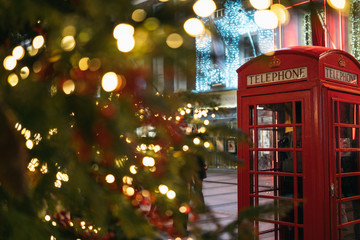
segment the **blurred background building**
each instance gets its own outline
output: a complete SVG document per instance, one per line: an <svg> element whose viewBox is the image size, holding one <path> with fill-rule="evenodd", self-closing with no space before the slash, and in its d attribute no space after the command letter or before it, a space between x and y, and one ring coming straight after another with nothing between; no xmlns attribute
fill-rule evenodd
<svg viewBox="0 0 360 240"><path fill-rule="evenodd" d="M277 26L271 29L256 18L257 11L252 5L254 1L246 0L240 1L226 0L216 0L217 9L210 17L200 18L206 26L207 31L195 38L194 47L194 61L187 62L186 72L180 70L176 63L172 63L160 56L153 59L153 72L157 79L157 84L159 91L168 91L172 92L188 90L200 93L215 94L219 95L221 107L227 110L229 114L224 116L209 114L207 118L212 121L230 125L232 127L236 128L236 96L238 81L236 70L243 64L253 58L262 54L271 54L272 51L292 46L309 45L318 45L346 51L352 54L355 58L360 59L360 1L344 2L344 6L337 6L338 2L321 0L321 1L300 0L286 1L279 1L280 4L272 4L268 9L279 12L278 7L284 12L283 19L279 19ZM134 0L133 3L142 6L150 6L155 13L161 12L164 4L168 1L150 0ZM213 143L221 150L236 154L236 147L234 151L231 145L233 139L214 138ZM229 168L236 168L236 164L224 163L217 159L212 159L209 164L214 167ZM173 16L181 19L182 16Z"/></svg>

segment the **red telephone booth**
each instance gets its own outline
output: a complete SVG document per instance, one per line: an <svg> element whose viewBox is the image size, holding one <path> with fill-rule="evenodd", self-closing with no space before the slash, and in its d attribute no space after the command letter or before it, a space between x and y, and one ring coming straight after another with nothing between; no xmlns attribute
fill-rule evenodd
<svg viewBox="0 0 360 240"><path fill-rule="evenodd" d="M275 51L272 56L263 55L248 62L237 70L239 79L238 100L238 127L249 133L251 144L240 147L239 157L245 160L246 165L238 168L238 195L239 209L266 204L277 206L286 201L291 207L284 216L276 213L262 215L254 224L260 239L293 240L325 240L334 239L351 240L360 239L360 147L359 142L360 120L360 88L359 83L360 63L347 52L327 48L306 46Z"/></svg>

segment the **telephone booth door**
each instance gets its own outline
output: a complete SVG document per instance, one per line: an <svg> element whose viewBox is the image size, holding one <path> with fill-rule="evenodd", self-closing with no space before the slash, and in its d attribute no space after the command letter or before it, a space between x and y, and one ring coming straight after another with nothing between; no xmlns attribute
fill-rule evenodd
<svg viewBox="0 0 360 240"><path fill-rule="evenodd" d="M360 239L360 151L359 138L360 122L359 120L360 100L359 96L331 91L329 91L329 105L331 108L329 112L331 121L330 134L329 143L331 155L330 156L330 190L332 217L332 227L331 227L333 239L344 240L351 240Z"/></svg>
<svg viewBox="0 0 360 240"><path fill-rule="evenodd" d="M304 240L304 187L303 160L309 153L307 143L303 139L304 131L310 131L310 129L305 129L305 121L311 118L305 116L309 112L309 91L300 91L295 93L274 94L262 96L244 97L241 102L242 119L244 131L248 131L251 141L250 146L243 152L246 163L244 171L249 174L241 174L242 178L238 182L244 187L249 187L250 195L245 195L239 198L239 206L259 206L267 204L271 204L275 207L280 207L283 202L290 209L284 216L278 213L264 214L259 218L262 219L254 223L259 239Z"/></svg>

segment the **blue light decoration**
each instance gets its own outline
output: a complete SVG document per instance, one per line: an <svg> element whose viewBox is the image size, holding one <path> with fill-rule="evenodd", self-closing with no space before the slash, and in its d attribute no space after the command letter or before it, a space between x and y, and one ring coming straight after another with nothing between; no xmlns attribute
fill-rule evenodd
<svg viewBox="0 0 360 240"><path fill-rule="evenodd" d="M253 57L274 50L273 30L267 30L259 28L254 21L254 10L246 11L243 9L240 1L226 0L224 6L224 13L222 17L214 18L201 18L207 27L213 28L211 33L208 31L196 38L196 91L201 92L212 91L211 86L220 85L227 89L237 89L238 81L236 70L249 59L245 59L240 54L242 50L239 47L239 41L248 35L253 51ZM254 43L251 36L257 35L257 42ZM257 54L255 48L260 49Z"/></svg>

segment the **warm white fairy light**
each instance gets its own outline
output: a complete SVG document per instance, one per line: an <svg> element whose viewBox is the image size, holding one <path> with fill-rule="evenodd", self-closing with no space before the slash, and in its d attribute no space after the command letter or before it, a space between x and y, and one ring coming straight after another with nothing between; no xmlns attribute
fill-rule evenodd
<svg viewBox="0 0 360 240"><path fill-rule="evenodd" d="M189 146L187 145L185 145L182 147L183 151L188 151L189 150Z"/></svg>
<svg viewBox="0 0 360 240"><path fill-rule="evenodd" d="M126 35L130 36L134 35L135 30L133 26L129 24L121 23L116 26L113 31L113 36L115 39L119 39L120 38L124 36L122 35Z"/></svg>
<svg viewBox="0 0 360 240"><path fill-rule="evenodd" d="M8 83L13 87L14 87L19 83L19 79L17 75L15 73L11 73L8 77Z"/></svg>
<svg viewBox="0 0 360 240"><path fill-rule="evenodd" d="M185 22L183 28L184 26L185 31L191 36L195 37L200 35L201 34L205 32L205 27L202 21L196 18L190 18Z"/></svg>
<svg viewBox="0 0 360 240"><path fill-rule="evenodd" d="M130 173L135 174L137 174L137 167L135 165L131 165L129 168Z"/></svg>
<svg viewBox="0 0 360 240"><path fill-rule="evenodd" d="M169 190L169 189L166 185L162 184L161 185L160 184L158 188L161 194L166 194Z"/></svg>
<svg viewBox="0 0 360 240"><path fill-rule="evenodd" d="M17 61L15 57L13 56L7 56L3 61L3 65L5 69L9 71L13 70L16 66L17 65Z"/></svg>
<svg viewBox="0 0 360 240"><path fill-rule="evenodd" d="M75 89L75 85L74 81L73 81L70 79L66 80L63 84L62 89L64 93L68 95L72 93L72 91L73 93Z"/></svg>
<svg viewBox="0 0 360 240"><path fill-rule="evenodd" d="M166 195L169 199L173 199L177 196L176 195L175 191L171 190L169 190L166 194Z"/></svg>
<svg viewBox="0 0 360 240"><path fill-rule="evenodd" d="M261 10L266 9L270 7L271 1L269 0L250 0L250 4L256 9Z"/></svg>
<svg viewBox="0 0 360 240"><path fill-rule="evenodd" d="M33 40L32 45L34 49L39 49L44 46L45 41L44 37L41 35L36 36Z"/></svg>
<svg viewBox="0 0 360 240"><path fill-rule="evenodd" d="M61 41L61 46L64 51L71 51L75 48L76 44L76 42L74 36L68 35L69 36L65 36Z"/></svg>
<svg viewBox="0 0 360 240"><path fill-rule="evenodd" d="M47 163L45 163L41 166L40 171L42 174L46 174L48 172L48 168Z"/></svg>
<svg viewBox="0 0 360 240"><path fill-rule="evenodd" d="M51 220L51 216L49 215L45 215L44 220L45 218L45 221L49 222Z"/></svg>
<svg viewBox="0 0 360 240"><path fill-rule="evenodd" d="M214 1L212 0L197 0L193 6L193 9L196 14L201 17L209 17L216 9L216 5Z"/></svg>
<svg viewBox="0 0 360 240"><path fill-rule="evenodd" d="M69 177L68 174L64 173L59 171L59 173L58 171L56 175L57 179L57 180L65 182L68 182L69 181Z"/></svg>
<svg viewBox="0 0 360 240"><path fill-rule="evenodd" d="M181 110L180 113L180 115L185 115L187 113L183 110Z"/></svg>
<svg viewBox="0 0 360 240"><path fill-rule="evenodd" d="M254 16L254 20L256 24L260 27L264 29L273 29L277 28L278 24L278 20L277 16L273 11L267 10L259 10L255 12Z"/></svg>
<svg viewBox="0 0 360 240"><path fill-rule="evenodd" d="M209 148L211 146L209 142L205 141L207 142L204 142L204 146L205 148Z"/></svg>
<svg viewBox="0 0 360 240"><path fill-rule="evenodd" d="M63 183L59 180L57 180L54 182L54 186L57 188L61 188L62 184Z"/></svg>
<svg viewBox="0 0 360 240"><path fill-rule="evenodd" d="M17 46L13 49L12 54L12 56L16 58L18 60L22 59L25 53L25 51L23 47L21 46Z"/></svg>
<svg viewBox="0 0 360 240"><path fill-rule="evenodd" d="M155 159L151 157L145 156L142 161L143 165L149 167L153 167L155 164Z"/></svg>
<svg viewBox="0 0 360 240"><path fill-rule="evenodd" d="M125 195L129 196L133 196L135 193L135 189L133 187L126 185L123 186L123 191Z"/></svg>
<svg viewBox="0 0 360 240"><path fill-rule="evenodd" d="M105 181L110 184L115 182L115 178L114 175L110 174L108 174L107 176L106 174Z"/></svg>
<svg viewBox="0 0 360 240"><path fill-rule="evenodd" d="M28 149L31 150L32 149L34 145L33 141L29 139L30 140L27 140L25 144Z"/></svg>
<svg viewBox="0 0 360 240"><path fill-rule="evenodd" d="M88 57L84 57L80 59L78 65L80 70L84 71L88 70L90 61L90 58Z"/></svg>
<svg viewBox="0 0 360 240"><path fill-rule="evenodd" d="M133 178L128 176L124 176L122 180L123 182L124 183L130 185L132 185L133 179Z"/></svg>
<svg viewBox="0 0 360 240"><path fill-rule="evenodd" d="M201 141L200 138L197 137L193 139L193 143L196 145L200 144Z"/></svg>
<svg viewBox="0 0 360 240"><path fill-rule="evenodd" d="M146 14L147 15L145 10L141 9L136 9L132 14L132 16L131 16L134 21L137 22L141 22L146 18Z"/></svg>
<svg viewBox="0 0 360 240"><path fill-rule="evenodd" d="M107 92L111 92L115 90L118 86L119 82L117 74L113 72L108 72L103 75L101 84L103 89Z"/></svg>
<svg viewBox="0 0 360 240"><path fill-rule="evenodd" d="M37 166L39 166L40 162L37 158L32 158L27 167L29 171L34 172L35 172Z"/></svg>
<svg viewBox="0 0 360 240"><path fill-rule="evenodd" d="M345 4L346 4L345 0L330 0L326 1L328 2L330 6L336 9L337 9L341 10L345 8Z"/></svg>
<svg viewBox="0 0 360 240"><path fill-rule="evenodd" d="M166 40L166 44L171 48L175 49L181 47L183 44L183 40L182 36L176 33L173 33L169 35Z"/></svg>

